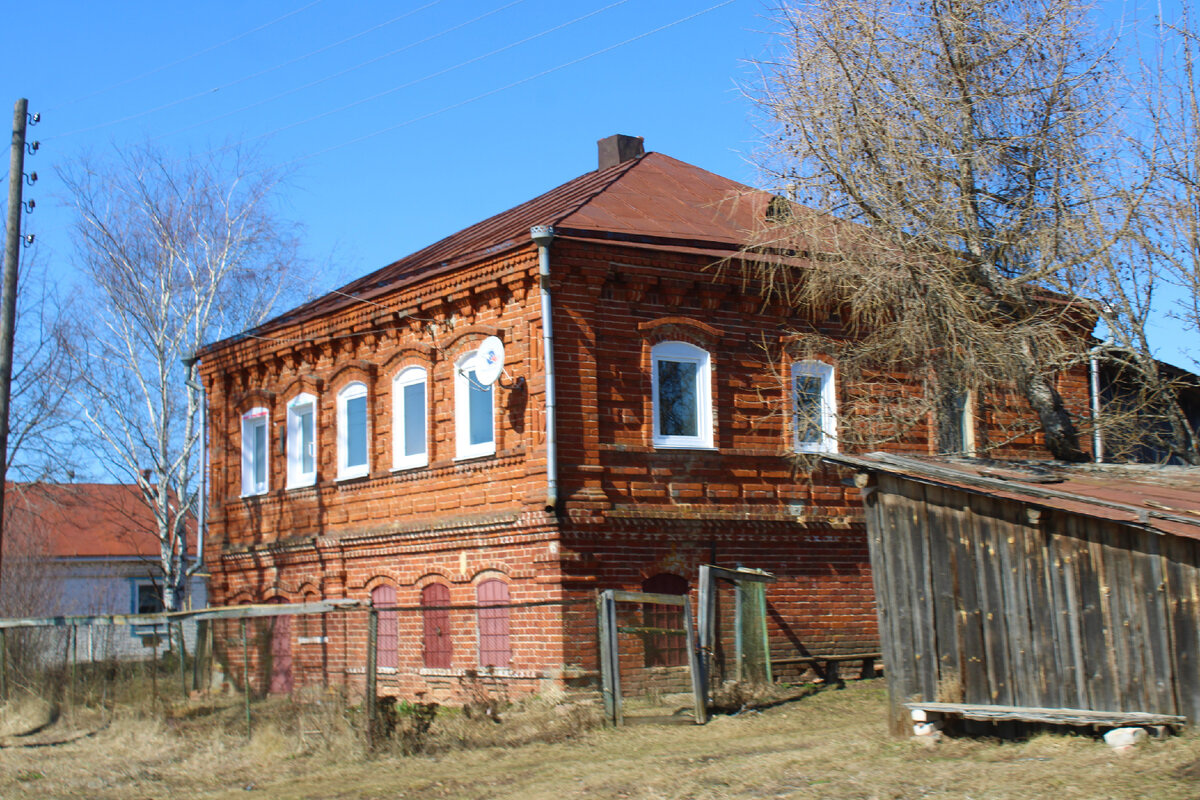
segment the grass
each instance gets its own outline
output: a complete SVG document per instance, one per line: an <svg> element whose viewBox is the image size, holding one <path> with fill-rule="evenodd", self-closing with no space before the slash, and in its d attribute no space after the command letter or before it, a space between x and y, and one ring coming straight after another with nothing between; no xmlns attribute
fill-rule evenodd
<svg viewBox="0 0 1200 800"><path fill-rule="evenodd" d="M301 711L274 701L256 706L254 734L247 741L233 708L169 721L132 715L114 718L96 735L54 748L15 748L13 736L0 740L0 798L130 797L271 798L306 800L313 798L482 798L534 800L684 800L690 798L837 798L841 800L906 798L974 798L979 800L1136 798L1193 799L1200 796L1200 738L1192 734L1151 742L1127 754L1117 754L1091 735L1041 735L1019 742L950 738L933 745L889 737L884 729L886 693L881 680L799 695L766 709L716 717L705 727L640 725L619 730L595 728L595 707L535 701L503 710L498 719L439 708L420 754L405 756L395 740L368 756L352 709L333 701L306 704Z"/></svg>

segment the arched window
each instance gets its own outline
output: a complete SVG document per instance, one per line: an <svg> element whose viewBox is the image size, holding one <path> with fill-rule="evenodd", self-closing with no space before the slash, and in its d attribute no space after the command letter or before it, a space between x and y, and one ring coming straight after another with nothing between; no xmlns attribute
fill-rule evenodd
<svg viewBox="0 0 1200 800"><path fill-rule="evenodd" d="M489 579L479 584L477 588L479 647L479 664L483 667L508 667L511 660L511 653L509 629L509 592L507 584L497 579Z"/></svg>
<svg viewBox="0 0 1200 800"><path fill-rule="evenodd" d="M244 413L241 419L241 428L242 496L265 494L269 488L269 410L264 407L255 407Z"/></svg>
<svg viewBox="0 0 1200 800"><path fill-rule="evenodd" d="M337 434L338 456L338 479L341 480L369 475L369 440L367 399L368 395L366 384L355 382L346 386L338 393L337 402L338 430Z"/></svg>
<svg viewBox="0 0 1200 800"><path fill-rule="evenodd" d="M476 377L474 361L477 352L471 352L457 362L455 376L455 424L456 458L463 459L495 454L494 410L492 385L482 385Z"/></svg>
<svg viewBox="0 0 1200 800"><path fill-rule="evenodd" d="M423 587L421 598L423 620L424 666L430 668L450 668L452 663L451 617L449 608L450 600L449 588L445 584L433 583Z"/></svg>
<svg viewBox="0 0 1200 800"><path fill-rule="evenodd" d="M287 488L310 486L315 483L317 458L316 445L316 399L313 395L305 393L299 395L287 404Z"/></svg>
<svg viewBox="0 0 1200 800"><path fill-rule="evenodd" d="M396 588L382 583L371 591L372 606L378 611L377 648L377 668L396 668L398 664L398 613L396 609Z"/></svg>
<svg viewBox="0 0 1200 800"><path fill-rule="evenodd" d="M688 664L685 633L656 633L645 635L645 665L649 667L658 666L679 666ZM643 609L645 627L683 631L685 621L682 606L654 604L646 603ZM659 573L643 581L642 592L685 596L689 590L687 579L680 576L667 573Z"/></svg>
<svg viewBox="0 0 1200 800"><path fill-rule="evenodd" d="M711 361L708 351L684 342L666 341L656 345L651 349L652 372L653 446L661 448L713 448L713 422L711 396Z"/></svg>
<svg viewBox="0 0 1200 800"><path fill-rule="evenodd" d="M393 405L392 435L393 439L393 469L407 469L424 466L428 464L427 443L427 371L420 367L408 367L394 377L392 389Z"/></svg>

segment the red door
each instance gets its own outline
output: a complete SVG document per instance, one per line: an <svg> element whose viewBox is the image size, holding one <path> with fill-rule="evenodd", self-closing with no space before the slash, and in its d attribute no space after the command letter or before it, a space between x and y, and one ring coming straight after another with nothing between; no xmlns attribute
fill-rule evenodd
<svg viewBox="0 0 1200 800"><path fill-rule="evenodd" d="M291 616L278 616L272 618L271 651L271 659L269 691L276 694L290 693L293 688L291 637ZM285 602L280 598L274 598L268 602L273 604Z"/></svg>

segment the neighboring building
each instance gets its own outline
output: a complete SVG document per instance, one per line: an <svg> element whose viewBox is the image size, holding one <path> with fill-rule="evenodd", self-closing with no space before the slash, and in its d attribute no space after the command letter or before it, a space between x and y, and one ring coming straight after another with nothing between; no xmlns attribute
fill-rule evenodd
<svg viewBox="0 0 1200 800"><path fill-rule="evenodd" d="M858 471L857 484L863 487L884 654L892 703L892 731L906 736L913 731L909 710L977 719L1110 726L1200 721L1200 606L1195 598L1200 581L1200 468L1133 465L1037 465L872 453L866 456L828 455L828 460Z"/></svg>
<svg viewBox="0 0 1200 800"><path fill-rule="evenodd" d="M693 593L699 564L764 568L779 577L768 592L771 646L776 659L868 653L879 649L868 557L857 492L827 470L796 476L792 457L837 450L840 407L879 389L841 386L833 358L802 358L790 349L785 331L812 323L837 331L837 319L803 320L724 262L738 257L773 207L770 196L658 153L642 154L640 138L612 137L600 142L600 168L419 251L243 335L211 345L200 354L209 407L211 476L208 560L215 604L349 597L426 610L412 627L383 620L380 639L400 653L381 657L392 692L436 691L480 666L506 676L517 690L596 667L594 610L574 614L546 605L536 623L517 625L492 605L591 599L599 588ZM491 336L503 341L506 367L495 384L477 379L486 370L477 355ZM682 648L651 643L645 659L650 666L680 664ZM296 637L300 662L329 664L304 649L328 645L331 635ZM904 441L903 448L928 453L936 447L931 424ZM1061 383L1074 402L1087 403L1083 373ZM1032 451L1033 435L1007 443L1008 452ZM448 606L484 607L451 619Z"/></svg>
<svg viewBox="0 0 1200 800"><path fill-rule="evenodd" d="M158 540L151 513L134 484L10 484L5 497L5 581L11 578L16 592L5 591L9 601L5 615L31 617L114 615L162 612ZM142 657L167 647L165 633L152 626L81 626L76 651L81 660ZM190 577L185 604L192 609L206 606L207 588L201 576Z"/></svg>

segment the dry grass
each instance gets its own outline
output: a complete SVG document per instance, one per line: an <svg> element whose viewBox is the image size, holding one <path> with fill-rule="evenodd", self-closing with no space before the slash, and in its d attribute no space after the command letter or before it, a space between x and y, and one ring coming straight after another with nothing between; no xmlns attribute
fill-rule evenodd
<svg viewBox="0 0 1200 800"><path fill-rule="evenodd" d="M1196 798L1200 793L1200 738L1191 734L1149 744L1121 756L1089 736L1042 735L1020 743L951 738L933 746L888 737L884 729L885 690L881 681L851 683L844 691L825 690L757 712L718 717L706 726L646 726L588 730L596 715L588 706L541 702L503 710L498 719L441 710L431 727L425 754L404 756L394 744L366 756L354 712L332 698L296 714L274 702L256 706L255 731L247 742L234 708L167 722L133 716L117 717L95 736L53 748L20 749L9 736L0 750L0 798L132 797L270 798L466 798L683 800L687 798L827 798L875 800L886 798L985 798L989 800L1105 798Z"/></svg>

